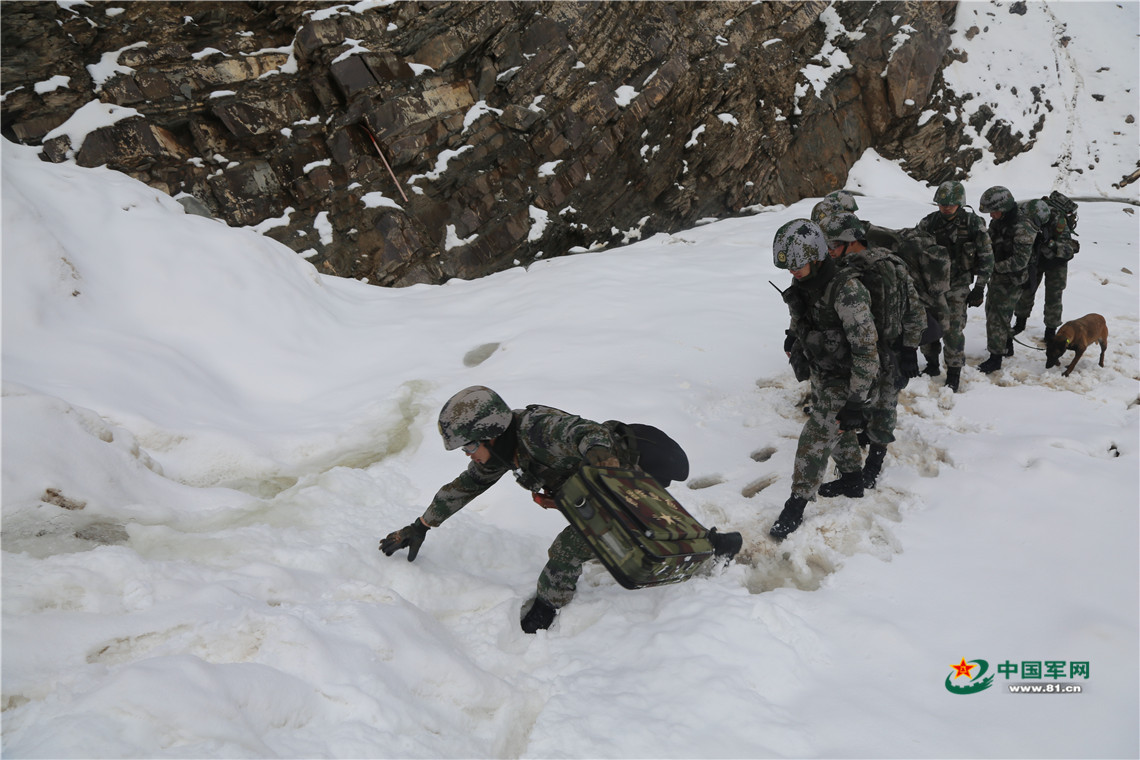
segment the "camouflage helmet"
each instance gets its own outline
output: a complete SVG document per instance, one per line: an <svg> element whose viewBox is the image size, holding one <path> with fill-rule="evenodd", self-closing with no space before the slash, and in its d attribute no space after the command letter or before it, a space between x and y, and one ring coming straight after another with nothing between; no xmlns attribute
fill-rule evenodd
<svg viewBox="0 0 1140 760"><path fill-rule="evenodd" d="M838 241L847 242L866 241L866 225L852 213L839 213L827 217L819 223L827 244Z"/></svg>
<svg viewBox="0 0 1140 760"><path fill-rule="evenodd" d="M814 205L810 214L810 220L818 224L826 217L835 214L841 213L845 211L838 199L829 197L823 199Z"/></svg>
<svg viewBox="0 0 1140 760"><path fill-rule="evenodd" d="M965 204L965 191L961 182L953 181L947 181L940 184L935 193L934 198L934 203L940 206L960 206Z"/></svg>
<svg viewBox="0 0 1140 760"><path fill-rule="evenodd" d="M858 206L852 193L845 190L838 190L827 194L824 199L831 199L837 202L841 206L842 210L849 212L854 212L858 210Z"/></svg>
<svg viewBox="0 0 1140 760"><path fill-rule="evenodd" d="M782 269L799 270L811 262L824 260L827 256L827 248L824 236L818 225L810 220L801 218L790 221L781 226L776 233L773 242L773 257L775 266Z"/></svg>
<svg viewBox="0 0 1140 760"><path fill-rule="evenodd" d="M994 186L985 191L980 198L978 209L983 213L1002 212L1006 212L1014 209L1017 205L1011 192L1006 188L1002 186Z"/></svg>
<svg viewBox="0 0 1140 760"><path fill-rule="evenodd" d="M1046 200L1034 199L1021 204L1024 215L1040 227L1044 227L1048 225L1050 221L1052 213L1051 209Z"/></svg>
<svg viewBox="0 0 1140 760"><path fill-rule="evenodd" d="M446 450L454 450L467 444L496 438L508 429L513 417L511 410L498 394L485 386L471 386L458 392L447 401L440 412L438 428L443 439Z"/></svg>

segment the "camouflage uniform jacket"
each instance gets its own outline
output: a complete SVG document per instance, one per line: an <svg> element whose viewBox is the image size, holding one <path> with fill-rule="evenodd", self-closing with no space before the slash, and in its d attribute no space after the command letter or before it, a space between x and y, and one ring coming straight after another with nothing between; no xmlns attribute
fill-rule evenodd
<svg viewBox="0 0 1140 760"><path fill-rule="evenodd" d="M990 220L989 231L994 257L994 274L1005 275L1012 278L1017 282L1024 282L1028 274L1028 267L1032 260L1035 242L1040 231L1035 223L1019 208L1016 212L1012 211L1004 213L1000 219Z"/></svg>
<svg viewBox="0 0 1140 760"><path fill-rule="evenodd" d="M484 465L472 460L465 471L451 482L439 489L422 518L430 526L437 526L492 486L509 471L513 471L519 484L531 491L554 491L586 461L586 452L597 447L613 450L620 458L621 448L616 446L610 427L549 407L532 404L525 409L512 411L517 434L514 461L509 464L493 459Z"/></svg>
<svg viewBox="0 0 1140 760"><path fill-rule="evenodd" d="M848 387L848 395L867 400L880 371L880 360L877 333L871 308L871 298L867 289L858 279L845 275L839 276L835 265L831 264L809 281L796 281L784 292L791 316L791 332L797 338L810 366L813 385Z"/></svg>
<svg viewBox="0 0 1140 760"><path fill-rule="evenodd" d="M948 219L937 210L919 221L917 228L934 236L937 242L950 252L951 264L951 287L969 287L973 276L977 276L974 286L981 287L987 285L992 274L994 265L994 256L985 220L961 207Z"/></svg>

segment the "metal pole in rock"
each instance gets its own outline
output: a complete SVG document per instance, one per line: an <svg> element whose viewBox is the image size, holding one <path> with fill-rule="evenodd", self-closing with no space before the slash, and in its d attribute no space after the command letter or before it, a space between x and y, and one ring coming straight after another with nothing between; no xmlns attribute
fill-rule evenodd
<svg viewBox="0 0 1140 760"><path fill-rule="evenodd" d="M401 186L397 178L383 154L377 141L371 130L365 126L364 128L388 172L406 204L408 199Z"/></svg>

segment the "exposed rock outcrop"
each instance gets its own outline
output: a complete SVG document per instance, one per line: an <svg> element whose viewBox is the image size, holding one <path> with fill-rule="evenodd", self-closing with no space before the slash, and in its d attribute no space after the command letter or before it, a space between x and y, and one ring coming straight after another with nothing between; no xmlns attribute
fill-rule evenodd
<svg viewBox="0 0 1140 760"><path fill-rule="evenodd" d="M24 3L4 5L2 130L9 139L43 146L44 159L110 166L174 195L189 194L227 224L255 226L305 255L325 272L393 286L474 277L521 263L691 226L700 219L723 217L758 204L786 203L841 187L853 162L870 146L890 158L903 158L912 174L934 182L958 175L976 159L965 124L936 115L949 106L939 72L954 53L948 50L955 2L826 3L796 3L359 2L354 4L233 2L88 4ZM76 114L85 106L107 124L88 132Z"/></svg>

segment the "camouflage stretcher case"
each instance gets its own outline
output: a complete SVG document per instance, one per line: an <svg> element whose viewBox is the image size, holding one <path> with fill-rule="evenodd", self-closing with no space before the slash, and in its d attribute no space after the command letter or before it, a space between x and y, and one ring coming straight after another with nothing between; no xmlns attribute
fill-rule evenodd
<svg viewBox="0 0 1140 760"><path fill-rule="evenodd" d="M708 531L651 477L635 470L585 465L564 484L554 497L558 507L591 547L599 559L621 585L630 589L681 582L692 576L715 553Z"/></svg>

